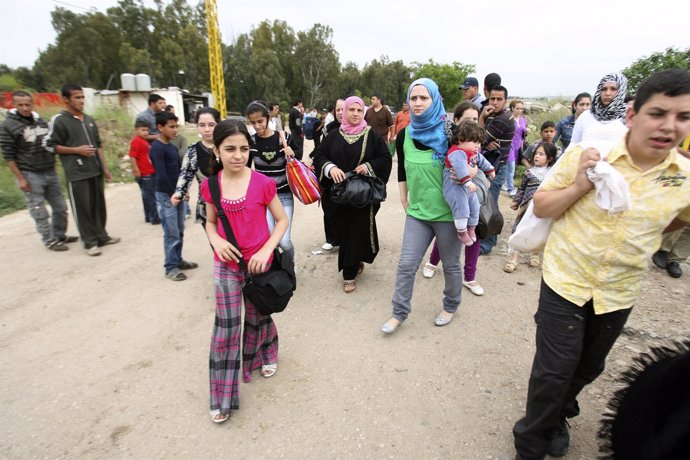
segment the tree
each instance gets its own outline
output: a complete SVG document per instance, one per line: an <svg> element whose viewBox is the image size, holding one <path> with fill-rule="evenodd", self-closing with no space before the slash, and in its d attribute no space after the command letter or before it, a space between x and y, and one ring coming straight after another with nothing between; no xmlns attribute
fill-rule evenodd
<svg viewBox="0 0 690 460"><path fill-rule="evenodd" d="M247 34L241 34L234 42L226 46L223 53L224 71L224 76L226 88L227 106L230 111L238 112L242 113L250 101L252 101L254 89L253 75L250 69L252 56L251 41Z"/></svg>
<svg viewBox="0 0 690 460"><path fill-rule="evenodd" d="M77 82L85 86L105 88L107 83L120 66L118 53L121 40L120 34L114 23L104 14L97 12L91 12L79 15L58 6L52 13L52 24L58 34L56 43L41 52L33 70L43 80L45 88L36 89L56 89L68 81Z"/></svg>
<svg viewBox="0 0 690 460"><path fill-rule="evenodd" d="M678 50L674 48L668 48L662 52L656 52L646 57L640 58L622 71L628 80L628 93L635 94L641 83L654 73L659 71L677 68L690 70L690 47L684 50Z"/></svg>
<svg viewBox="0 0 690 460"><path fill-rule="evenodd" d="M166 4L161 0L155 1L156 9L145 7L142 0L119 0L117 6L109 8L106 13L92 12L77 14L58 6L51 14L53 26L57 33L56 42L43 51L34 65L32 81L36 89L55 90L68 81L97 88L117 86L120 73L125 72L138 73L142 72L150 75L154 86L178 86L197 91L207 90L209 79L204 10L200 5L193 9L185 0L171 0Z"/></svg>
<svg viewBox="0 0 690 460"><path fill-rule="evenodd" d="M406 91L410 76L410 68L400 60L391 62L387 56L383 55L379 60L375 59L369 63L367 63L361 73L361 82L359 88L367 97L377 94L383 98L385 103L396 108L400 108L406 97Z"/></svg>
<svg viewBox="0 0 690 460"><path fill-rule="evenodd" d="M462 93L458 88L468 75L475 72L475 65L466 65L455 61L451 64L438 64L430 59L426 64L413 63L413 79L425 77L434 80L437 84L443 99L446 110L452 110L462 98Z"/></svg>
<svg viewBox="0 0 690 460"><path fill-rule="evenodd" d="M294 59L296 67L296 73L299 77L299 83L302 89L302 96L311 108L318 103L326 102L324 97L320 93L326 82L330 80L335 80L340 70L338 54L332 43L333 30L328 26L316 24L307 32L298 32ZM292 94L300 95L298 91Z"/></svg>

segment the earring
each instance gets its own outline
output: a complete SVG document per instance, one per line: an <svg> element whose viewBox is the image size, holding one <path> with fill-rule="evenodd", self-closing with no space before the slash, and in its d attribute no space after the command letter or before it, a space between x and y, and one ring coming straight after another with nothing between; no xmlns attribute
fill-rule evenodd
<svg viewBox="0 0 690 460"><path fill-rule="evenodd" d="M221 163L220 157L218 156L215 157L217 163Z"/></svg>

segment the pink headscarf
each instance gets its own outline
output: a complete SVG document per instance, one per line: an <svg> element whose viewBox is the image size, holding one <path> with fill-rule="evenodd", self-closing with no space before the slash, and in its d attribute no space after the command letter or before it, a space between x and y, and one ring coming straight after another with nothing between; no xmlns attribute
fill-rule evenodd
<svg viewBox="0 0 690 460"><path fill-rule="evenodd" d="M357 96L350 96L345 100L343 118L341 126L342 131L346 134L351 135L355 135L359 134L366 128L367 124L363 116L360 123L356 125L350 124L347 120L347 111L350 106L356 103L360 105L363 110L364 110L366 106L361 98Z"/></svg>

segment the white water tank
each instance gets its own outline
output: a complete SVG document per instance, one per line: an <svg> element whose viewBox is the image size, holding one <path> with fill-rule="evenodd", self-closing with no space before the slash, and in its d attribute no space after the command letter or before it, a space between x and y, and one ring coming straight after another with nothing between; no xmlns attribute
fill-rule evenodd
<svg viewBox="0 0 690 460"><path fill-rule="evenodd" d="M135 80L136 78L136 90L140 92L151 91L151 81L150 76L146 74L141 73L136 75Z"/></svg>
<svg viewBox="0 0 690 460"><path fill-rule="evenodd" d="M135 75L130 73L124 73L120 75L121 81L121 89L125 91L136 91Z"/></svg>

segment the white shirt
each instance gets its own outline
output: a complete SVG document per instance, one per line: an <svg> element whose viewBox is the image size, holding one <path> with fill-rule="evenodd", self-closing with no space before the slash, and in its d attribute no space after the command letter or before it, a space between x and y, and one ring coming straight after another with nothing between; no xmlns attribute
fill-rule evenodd
<svg viewBox="0 0 690 460"><path fill-rule="evenodd" d="M579 145L584 149L592 147L596 148L604 158L627 131L627 127L622 119L617 119L610 121L604 122L596 120L589 109L580 115L577 119L572 132L571 145Z"/></svg>

